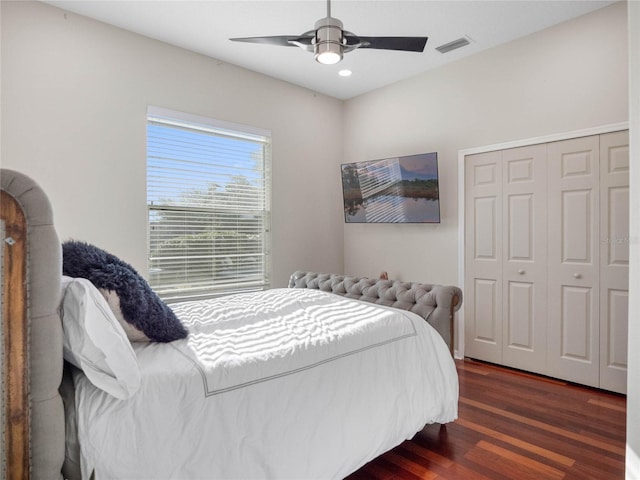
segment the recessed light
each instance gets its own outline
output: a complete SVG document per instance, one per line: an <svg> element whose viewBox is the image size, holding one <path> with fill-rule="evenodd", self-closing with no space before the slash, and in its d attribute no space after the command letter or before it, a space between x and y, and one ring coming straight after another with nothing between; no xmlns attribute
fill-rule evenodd
<svg viewBox="0 0 640 480"><path fill-rule="evenodd" d="M343 77L347 77L352 75L352 71L351 70L343 69L338 72L339 75Z"/></svg>

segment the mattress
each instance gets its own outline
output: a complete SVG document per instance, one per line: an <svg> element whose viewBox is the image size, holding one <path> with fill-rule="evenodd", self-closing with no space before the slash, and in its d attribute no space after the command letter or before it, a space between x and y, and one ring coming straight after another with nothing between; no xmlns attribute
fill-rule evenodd
<svg viewBox="0 0 640 480"><path fill-rule="evenodd" d="M142 387L131 399L119 400L94 387L80 371L74 373L76 416L83 478L88 478L93 469L99 479L225 479L272 478L319 479L342 478L377 456L413 436L428 423L445 423L457 419L458 382L454 362L444 341L434 329L420 317L412 313L353 300L320 291L301 289L277 289L171 306L190 332L187 339L167 344L134 344L142 376Z"/></svg>

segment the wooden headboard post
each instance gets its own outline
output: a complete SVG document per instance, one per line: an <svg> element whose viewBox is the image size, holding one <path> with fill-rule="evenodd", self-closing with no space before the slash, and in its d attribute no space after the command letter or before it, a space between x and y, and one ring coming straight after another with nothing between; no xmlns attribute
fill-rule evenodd
<svg viewBox="0 0 640 480"><path fill-rule="evenodd" d="M3 379L3 410L4 444L3 479L28 479L30 475L29 463L30 455L30 443L29 393L27 297L27 252L26 235L27 231L25 215L17 201L7 193L2 190L0 200L0 210L4 228L2 241L3 255L2 327L3 355L2 371Z"/></svg>
<svg viewBox="0 0 640 480"><path fill-rule="evenodd" d="M2 357L3 393L2 418L4 427L1 472L3 479L62 479L62 469L65 453L65 426L64 409L59 390L62 381L63 359L63 336L61 320L58 312L62 266L61 245L53 224L53 211L47 196L34 180L19 172L7 169L0 169L2 229L2 293L3 297L2 320Z"/></svg>

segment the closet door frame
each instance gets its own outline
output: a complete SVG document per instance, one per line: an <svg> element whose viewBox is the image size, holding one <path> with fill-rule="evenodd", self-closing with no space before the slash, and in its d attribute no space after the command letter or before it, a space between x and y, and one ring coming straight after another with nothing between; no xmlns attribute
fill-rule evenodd
<svg viewBox="0 0 640 480"><path fill-rule="evenodd" d="M466 176L465 167L465 157L470 155L533 145L547 143L575 138L605 134L629 129L629 122L620 122L591 128L524 139L497 144L475 147L458 151L458 276L460 285L464 285L465 279L465 181ZM454 357L459 358L464 358L464 333L465 303L464 301L456 317L455 331L460 332L457 336L454 348Z"/></svg>

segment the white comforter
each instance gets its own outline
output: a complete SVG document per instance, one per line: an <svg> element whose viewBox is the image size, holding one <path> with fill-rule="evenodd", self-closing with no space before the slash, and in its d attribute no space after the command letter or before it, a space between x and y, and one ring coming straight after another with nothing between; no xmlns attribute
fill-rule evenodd
<svg viewBox="0 0 640 480"><path fill-rule="evenodd" d="M135 348L142 375L142 387L132 399L120 401L93 387L83 375L76 375L76 401L83 479L95 468L96 479L162 479L341 478L418 432L428 423L453 421L457 416L458 385L455 367L446 345L436 331L417 315L307 289L279 289L172 306L191 333L186 340L165 344L136 344Z"/></svg>

